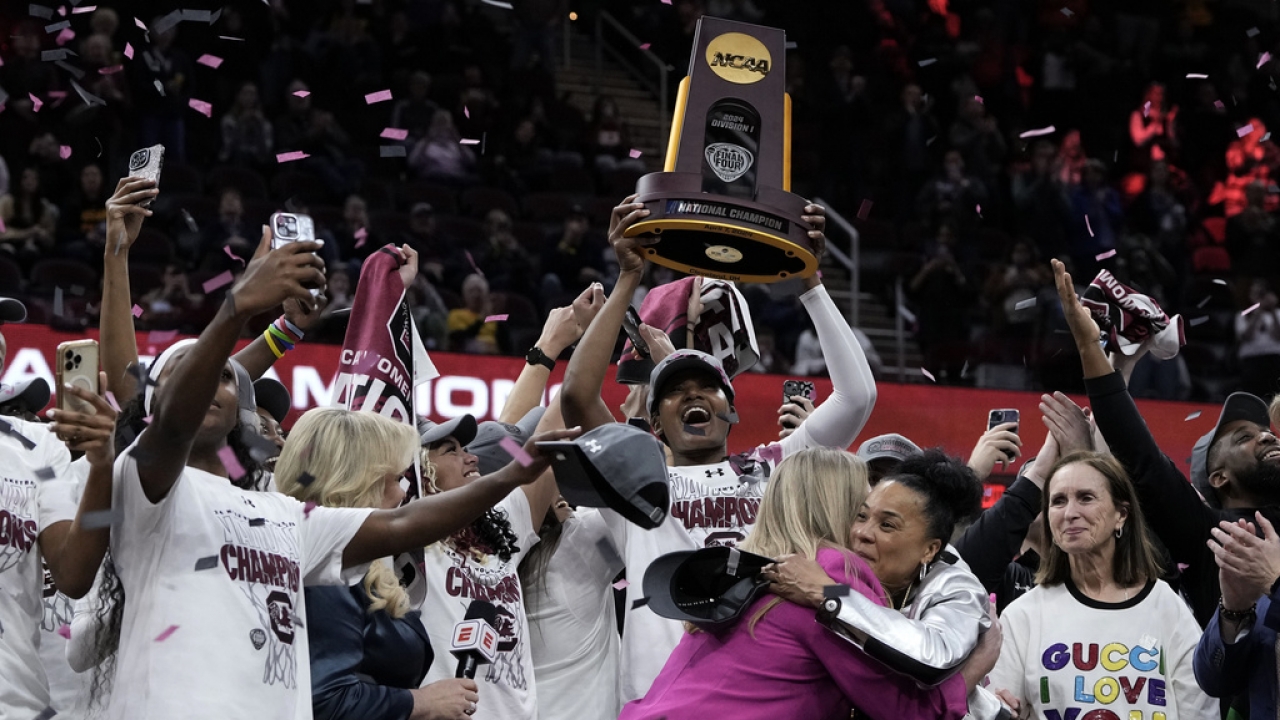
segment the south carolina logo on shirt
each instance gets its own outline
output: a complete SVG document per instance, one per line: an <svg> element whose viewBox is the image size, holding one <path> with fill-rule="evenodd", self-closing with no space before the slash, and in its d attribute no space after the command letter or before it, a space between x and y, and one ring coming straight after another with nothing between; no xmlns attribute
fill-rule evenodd
<svg viewBox="0 0 1280 720"><path fill-rule="evenodd" d="M4 572L16 566L35 544L38 534L38 525L33 515L37 489L35 481L5 477L0 477L0 572Z"/></svg>

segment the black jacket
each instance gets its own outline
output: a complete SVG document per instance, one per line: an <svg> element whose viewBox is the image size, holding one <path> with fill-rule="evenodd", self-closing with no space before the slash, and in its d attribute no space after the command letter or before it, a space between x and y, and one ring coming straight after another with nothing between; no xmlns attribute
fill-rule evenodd
<svg viewBox="0 0 1280 720"><path fill-rule="evenodd" d="M412 714L413 700L410 690L419 687L434 658L430 641L416 611L394 620L385 610L368 613L369 601L361 584L352 587L324 586L304 588L307 608L314 720L404 720Z"/></svg>
<svg viewBox="0 0 1280 720"><path fill-rule="evenodd" d="M1219 596L1218 569L1212 552L1207 545L1211 531L1222 520L1233 521L1243 518L1254 521L1254 509L1221 510L1208 507L1175 463L1160 450L1128 391L1121 374L1117 373L1085 381L1094 417L1112 453L1124 466L1134 481L1147 526L1158 541L1163 544L1171 561L1188 566L1181 572L1180 587L1201 627L1205 626L1215 613ZM1280 506L1260 509L1272 523L1280 522Z"/></svg>
<svg viewBox="0 0 1280 720"><path fill-rule="evenodd" d="M1035 483L1020 474L991 508L983 512L954 544L963 559L988 591L997 595L997 611L1001 613L1008 604L1034 587L1034 576L1039 557L1032 553L1026 558L1017 558L1029 527L1040 510L1041 492Z"/></svg>

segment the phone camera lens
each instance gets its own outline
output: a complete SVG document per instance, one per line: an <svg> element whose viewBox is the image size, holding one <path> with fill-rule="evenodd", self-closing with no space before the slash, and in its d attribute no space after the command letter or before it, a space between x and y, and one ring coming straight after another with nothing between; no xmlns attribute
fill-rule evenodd
<svg viewBox="0 0 1280 720"><path fill-rule="evenodd" d="M80 355L76 355L74 359L75 366L77 367L81 364L82 358Z"/></svg>
<svg viewBox="0 0 1280 720"><path fill-rule="evenodd" d="M73 357L74 356L74 352L73 350L70 350L66 351L66 357L69 359Z"/></svg>
<svg viewBox="0 0 1280 720"><path fill-rule="evenodd" d="M67 361L65 364L65 370L69 371L73 369L74 365L72 361Z"/></svg>

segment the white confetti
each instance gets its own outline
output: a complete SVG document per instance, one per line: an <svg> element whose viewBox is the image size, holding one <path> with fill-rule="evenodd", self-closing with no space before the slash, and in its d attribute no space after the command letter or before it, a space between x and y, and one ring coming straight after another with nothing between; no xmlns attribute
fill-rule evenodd
<svg viewBox="0 0 1280 720"><path fill-rule="evenodd" d="M1026 131L1020 134L1019 137L1024 139L1026 138L1037 137L1051 134L1056 132L1056 127L1051 125L1044 128L1035 129Z"/></svg>
<svg viewBox="0 0 1280 720"><path fill-rule="evenodd" d="M1255 303L1255 304L1245 309L1241 314L1242 317L1247 316L1256 310L1260 307L1260 303Z"/></svg>
<svg viewBox="0 0 1280 720"><path fill-rule="evenodd" d="M922 374L926 377L932 382L936 383L936 379L932 373L925 368L921 367L920 369Z"/></svg>
<svg viewBox="0 0 1280 720"><path fill-rule="evenodd" d="M1086 223L1086 227L1091 238L1096 236L1091 226L1090 220L1087 214L1084 217Z"/></svg>
<svg viewBox="0 0 1280 720"><path fill-rule="evenodd" d="M924 59L918 62L919 67L925 67L933 64L937 62L936 58L930 58Z"/></svg>
<svg viewBox="0 0 1280 720"><path fill-rule="evenodd" d="M1226 286L1229 284L1223 279L1214 279L1212 282L1219 285Z"/></svg>
<svg viewBox="0 0 1280 720"><path fill-rule="evenodd" d="M502 0L482 0L482 3L504 9L510 10L514 9L512 4L509 2L505 2Z"/></svg>
<svg viewBox="0 0 1280 720"><path fill-rule="evenodd" d="M1191 327L1195 327L1206 322L1208 322L1209 318L1208 316L1200 316L1202 317L1193 318L1187 323Z"/></svg>
<svg viewBox="0 0 1280 720"><path fill-rule="evenodd" d="M1015 304L1014 309L1015 311L1022 310L1034 307L1037 302L1037 298L1033 297L1022 300Z"/></svg>
<svg viewBox="0 0 1280 720"><path fill-rule="evenodd" d="M1260 34L1260 30L1256 27L1252 27L1246 31L1246 36L1250 38L1255 37Z"/></svg>
<svg viewBox="0 0 1280 720"><path fill-rule="evenodd" d="M1209 75L1205 74L1193 73L1189 73L1186 75L1186 79L1207 79Z"/></svg>

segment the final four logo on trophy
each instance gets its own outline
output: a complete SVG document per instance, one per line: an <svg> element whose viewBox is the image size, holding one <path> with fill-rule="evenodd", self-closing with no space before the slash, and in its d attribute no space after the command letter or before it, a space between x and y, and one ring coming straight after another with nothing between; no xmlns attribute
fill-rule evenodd
<svg viewBox="0 0 1280 720"><path fill-rule="evenodd" d="M806 233L813 228L801 218L807 200L790 192L790 99L785 90L784 54L785 36L782 30L704 16L699 22L688 76L680 84L664 170L641 177L637 184L637 199L651 214L628 230L628 236L651 233L660 239L645 250L652 261L685 272L734 281L771 282L812 275L818 268Z"/></svg>

